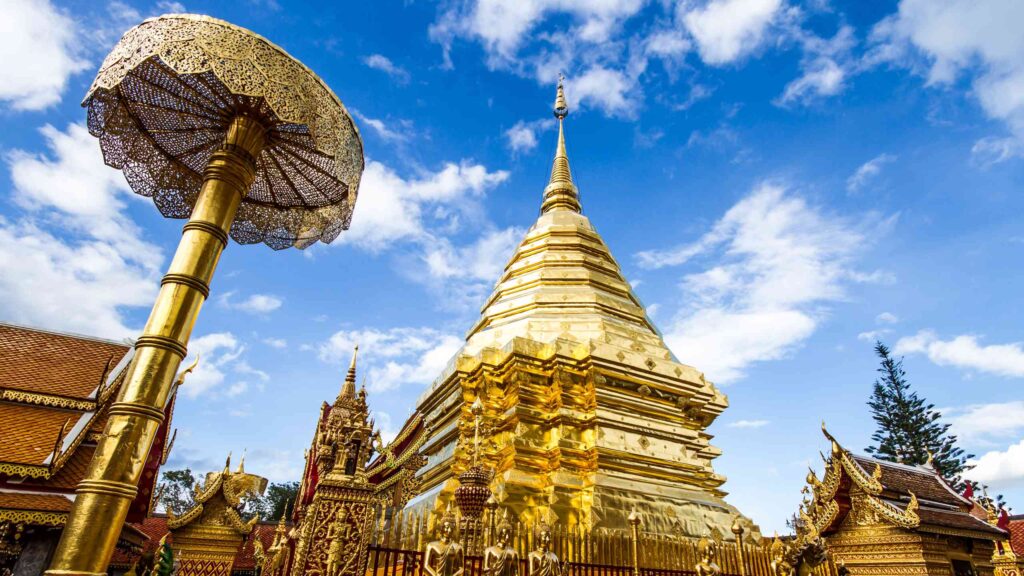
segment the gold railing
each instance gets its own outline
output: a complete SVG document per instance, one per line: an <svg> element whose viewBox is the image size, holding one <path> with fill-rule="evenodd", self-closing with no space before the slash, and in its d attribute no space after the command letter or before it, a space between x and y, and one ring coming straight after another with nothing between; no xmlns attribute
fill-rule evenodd
<svg viewBox="0 0 1024 576"><path fill-rule="evenodd" d="M368 575L395 575L416 576L420 574L420 553L428 542L434 539L433 518L428 514L416 514L403 510L379 510L375 518L370 533ZM581 526L556 525L550 527L552 536L550 549L570 565L571 576L635 576L631 533L624 530L586 529ZM642 576L693 576L700 559L697 540L678 536L646 533L641 528L638 532L639 569ZM742 548L734 541L717 541L715 560L725 576L775 576L771 566L770 541L744 542ZM479 552L493 541L491 536L499 519L492 521L490 512L485 512L478 530L468 529L464 526L457 537L467 551L466 576L479 576ZM512 543L522 560L538 547L539 525L528 522L512 522ZM829 560L814 568L814 576L838 576L836 566ZM468 539L467 534L477 534L475 540Z"/></svg>

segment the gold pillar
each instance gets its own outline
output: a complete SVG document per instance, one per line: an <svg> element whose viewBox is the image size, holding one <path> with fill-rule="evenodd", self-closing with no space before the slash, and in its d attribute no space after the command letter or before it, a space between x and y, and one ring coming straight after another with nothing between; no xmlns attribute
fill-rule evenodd
<svg viewBox="0 0 1024 576"><path fill-rule="evenodd" d="M201 306L209 294L209 285L221 253L227 244L229 230L243 196L247 193L255 177L255 160L265 145L266 130L259 122L246 116L236 116L228 128L223 146L213 154L204 172L204 181L180 241L146 325L135 345L135 355L117 399L111 406L108 421L84 480L77 487L76 498L47 574L56 575L92 576L105 574L129 507L137 492L137 483L161 422L173 378L186 353L186 346Z"/></svg>
<svg viewBox="0 0 1024 576"><path fill-rule="evenodd" d="M736 543L738 555L738 561L739 565L738 570L739 576L746 576L747 571L744 544L743 539L744 529L737 517L731 527L731 531L736 535Z"/></svg>
<svg viewBox="0 0 1024 576"><path fill-rule="evenodd" d="M641 520L635 509L627 518L631 528L631 546L632 558L633 576L640 576L639 542L640 538L639 528Z"/></svg>

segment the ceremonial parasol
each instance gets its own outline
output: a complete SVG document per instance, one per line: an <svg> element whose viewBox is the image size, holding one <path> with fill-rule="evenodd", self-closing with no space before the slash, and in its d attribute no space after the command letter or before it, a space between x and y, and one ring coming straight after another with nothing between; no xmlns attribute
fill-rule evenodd
<svg viewBox="0 0 1024 576"><path fill-rule="evenodd" d="M264 38L223 21L197 15L168 15L147 20L126 33L107 57L85 99L90 132L99 139L106 164L122 170L135 193L151 197L164 217L189 219L144 331L136 342L133 360L84 480L81 484L48 574L104 574L156 434L199 310L209 293L210 280L229 237L243 244L262 242L275 249L309 246L317 241L330 242L349 225L364 164L361 139L351 117L333 92L310 70Z"/></svg>

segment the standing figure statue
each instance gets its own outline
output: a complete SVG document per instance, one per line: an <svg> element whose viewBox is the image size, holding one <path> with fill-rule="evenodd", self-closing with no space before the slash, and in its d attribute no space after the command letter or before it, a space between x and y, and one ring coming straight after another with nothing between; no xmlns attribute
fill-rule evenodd
<svg viewBox="0 0 1024 576"><path fill-rule="evenodd" d="M330 542L328 550L327 565L327 571L326 576L341 576L345 571L342 565L344 558L344 553L345 545L350 538L351 527L347 523L347 513L343 507L337 514L335 521L328 530L327 538ZM351 564L351 560L345 564Z"/></svg>
<svg viewBox="0 0 1024 576"><path fill-rule="evenodd" d="M430 576L462 576L464 572L464 552L462 546L454 540L454 531L456 523L450 504L441 520L440 529L440 540L432 541L426 545L423 562L423 569Z"/></svg>
<svg viewBox="0 0 1024 576"><path fill-rule="evenodd" d="M700 560L696 567L696 572L697 576L720 576L722 571L718 564L714 561L717 553L717 544L705 536L698 541L698 552Z"/></svg>
<svg viewBox="0 0 1024 576"><path fill-rule="evenodd" d="M562 564L556 554L549 550L551 542L551 528L547 523L542 521L538 549L528 555L529 570L530 576L568 576L568 567Z"/></svg>
<svg viewBox="0 0 1024 576"><path fill-rule="evenodd" d="M793 576L794 568L787 558L789 551L784 543L776 536L770 548L770 555L771 559L770 566L772 576Z"/></svg>
<svg viewBox="0 0 1024 576"><path fill-rule="evenodd" d="M508 510L505 509L502 519L497 528L495 544L487 548L483 554L483 568L484 576L519 576L519 555L511 545L512 526L508 518Z"/></svg>

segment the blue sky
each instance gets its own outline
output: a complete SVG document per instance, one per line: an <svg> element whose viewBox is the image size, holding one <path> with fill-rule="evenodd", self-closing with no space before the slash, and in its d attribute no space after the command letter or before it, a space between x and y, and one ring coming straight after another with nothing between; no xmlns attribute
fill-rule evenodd
<svg viewBox="0 0 1024 576"><path fill-rule="evenodd" d="M807 464L818 464L822 419L849 449L863 451L874 428L865 404L875 375L874 337L896 348L916 389L942 410L978 463L973 473L1018 504L1024 500L1024 367L1021 181L1024 175L1024 6L1014 0L908 0L881 2L766 0L473 0L439 3L393 1L305 4L285 0L153 3L12 1L0 29L0 118L0 320L121 339L138 333L180 233L181 222L161 219L149 200L132 195L120 174L103 166L96 142L86 133L80 101L103 57L123 31L146 16L182 10L221 17L270 38L321 75L356 116L368 160L352 228L332 245L276 253L262 246L233 246L225 253L192 341L205 359L180 396L175 422L180 434L170 465L213 469L228 451L248 450L248 467L277 481L298 478L320 402L336 395L354 342L361 343L361 367L379 426L392 434L460 343L509 255L537 215L555 144L551 108L557 74L564 72L572 111L566 126L569 155L586 213L602 234L679 360L706 372L729 395L731 406L710 429L725 454L715 462L732 502L770 533L796 509Z"/></svg>

